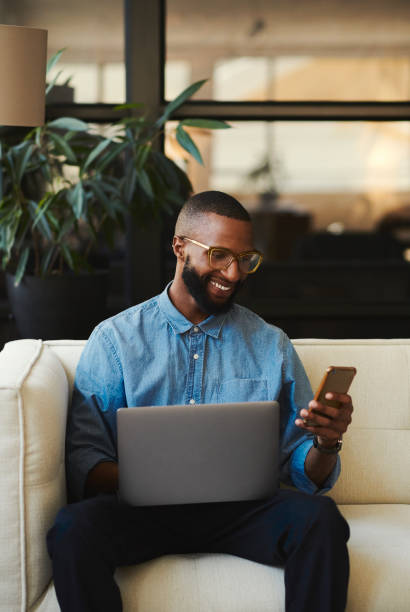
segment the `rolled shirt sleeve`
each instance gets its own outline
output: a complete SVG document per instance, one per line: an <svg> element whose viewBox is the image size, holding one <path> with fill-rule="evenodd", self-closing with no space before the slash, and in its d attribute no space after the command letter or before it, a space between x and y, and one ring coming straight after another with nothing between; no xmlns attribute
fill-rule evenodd
<svg viewBox="0 0 410 612"><path fill-rule="evenodd" d="M294 422L302 408L306 408L313 397L311 386L303 366L290 340L284 333L283 345L282 388L279 399L281 410L281 479L284 484L292 485L303 491L313 494L322 494L330 490L336 482L340 473L340 459L338 455L336 465L324 484L319 488L308 476L305 469L305 463L306 457L313 444L313 434L300 430Z"/></svg>
<svg viewBox="0 0 410 612"><path fill-rule="evenodd" d="M116 438L116 409L126 406L122 368L112 343L101 327L97 327L90 337L82 353L76 372L72 400L67 419L66 454L66 466L69 500L75 501L83 498L86 479L89 471L99 463L107 461L117 461Z"/></svg>

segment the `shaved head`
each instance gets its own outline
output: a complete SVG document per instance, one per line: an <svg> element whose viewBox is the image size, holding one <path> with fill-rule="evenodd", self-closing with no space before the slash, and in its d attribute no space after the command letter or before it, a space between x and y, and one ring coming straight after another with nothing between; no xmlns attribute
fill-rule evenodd
<svg viewBox="0 0 410 612"><path fill-rule="evenodd" d="M206 222L205 216L209 213L212 213L239 220L250 222L250 217L248 213L238 200L229 195L219 191L206 191L191 196L184 205L180 212L176 223L175 232L176 236L190 236L202 223Z"/></svg>

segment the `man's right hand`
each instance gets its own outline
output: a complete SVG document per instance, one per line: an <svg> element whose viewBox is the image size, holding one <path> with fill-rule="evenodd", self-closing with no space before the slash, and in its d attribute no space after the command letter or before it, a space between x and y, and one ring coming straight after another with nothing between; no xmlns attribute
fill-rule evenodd
<svg viewBox="0 0 410 612"><path fill-rule="evenodd" d="M102 493L104 494L115 493L118 488L118 463L109 461L99 463L93 468L92 468L88 474L85 487L85 497L92 497Z"/></svg>

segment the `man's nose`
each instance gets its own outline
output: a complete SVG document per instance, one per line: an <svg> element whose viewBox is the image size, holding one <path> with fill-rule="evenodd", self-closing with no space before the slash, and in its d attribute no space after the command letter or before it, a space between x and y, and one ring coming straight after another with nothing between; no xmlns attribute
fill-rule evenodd
<svg viewBox="0 0 410 612"><path fill-rule="evenodd" d="M222 270L221 273L222 271L224 277L231 282L237 282L241 277L241 273L239 267L237 259L233 259L231 263L228 267L228 268Z"/></svg>

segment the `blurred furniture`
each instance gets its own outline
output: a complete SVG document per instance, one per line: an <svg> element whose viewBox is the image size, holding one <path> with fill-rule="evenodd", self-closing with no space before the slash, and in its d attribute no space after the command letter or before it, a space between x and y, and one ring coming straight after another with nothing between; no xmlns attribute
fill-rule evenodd
<svg viewBox="0 0 410 612"><path fill-rule="evenodd" d="M256 274L249 277L238 298L239 302L255 311L266 320L283 328L290 337L351 338L391 338L410 337L410 263L402 259L346 260L322 261L313 259L304 261L264 262Z"/></svg>
<svg viewBox="0 0 410 612"><path fill-rule="evenodd" d="M348 231L338 234L327 232L313 232L304 236L292 245L292 260L309 261L316 260L327 261L354 260L358 261L403 259L403 245L391 234L380 232L361 232Z"/></svg>
<svg viewBox="0 0 410 612"><path fill-rule="evenodd" d="M312 220L310 213L296 209L284 208L279 208L271 210L266 210L262 209L252 212L251 216L254 230L255 242L255 246L264 253L265 260L270 261L280 261L288 259L292 254L293 248L293 244L303 238L310 231Z"/></svg>
<svg viewBox="0 0 410 612"><path fill-rule="evenodd" d="M357 366L358 372L351 390L355 405L354 420L344 440L341 477L331 493L351 527L350 551L351 573L347 612L407 612L410 608L410 497L410 398L409 383L410 340L299 340L294 342L314 389L328 364ZM64 446L66 415L76 366L85 342L65 340L58 341L21 340L8 343L0 354L0 492L2 502L0 506L0 611L58 612L50 565L45 544L45 536L58 510L65 502ZM260 565L237 557L219 554L165 556L140 565L120 569L115 573L122 592L125 612L278 612L284 610L284 585L282 569Z"/></svg>

